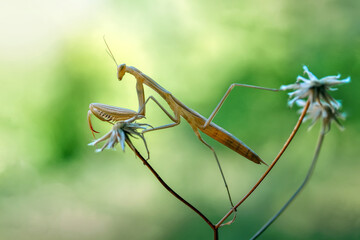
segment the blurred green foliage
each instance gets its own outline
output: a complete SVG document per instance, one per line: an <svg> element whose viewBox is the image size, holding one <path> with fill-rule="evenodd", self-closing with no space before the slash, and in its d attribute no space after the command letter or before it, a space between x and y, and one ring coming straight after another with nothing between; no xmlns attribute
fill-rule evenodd
<svg viewBox="0 0 360 240"><path fill-rule="evenodd" d="M326 137L317 168L308 187L280 219L263 235L263 239L359 239L360 220L359 167L359 126L360 32L358 15L360 2L356 0L286 1L164 1L101 1L28 2L19 0L2 4L1 21L2 30L0 65L1 70L0 157L0 239L212 239L212 231L201 219L166 192L128 148L126 152L116 151L94 152L94 148L85 145L93 139L86 122L87 106L93 101L137 110L137 103L134 78L127 76L119 83L116 78L116 67L107 53L101 36L105 35L118 62L134 66L145 72L187 105L205 116L210 114L230 84L234 82L273 87L291 83L300 75L304 63L318 77L341 73L343 77L351 76L352 82L341 87L334 95L337 99L341 99L347 116L344 133L334 127ZM151 163L171 186L208 216L213 222L217 222L229 209L225 190L211 152L198 141L185 121L176 128L150 133L146 137L151 153ZM296 111L286 106L286 93L273 93L250 89L238 88L233 91L214 121L244 141L269 163L280 149L298 118ZM276 168L254 194L240 207L236 223L220 230L220 239L246 239L252 236L282 205L297 188L309 167L316 141L318 128L307 133L305 124ZM257 166L211 140L206 138L217 150L235 200L239 200L250 188L266 168ZM149 105L146 122L156 126L168 123L167 117L154 105ZM109 130L110 126L94 119L95 128L103 133ZM147 89L147 96L156 95Z"/></svg>

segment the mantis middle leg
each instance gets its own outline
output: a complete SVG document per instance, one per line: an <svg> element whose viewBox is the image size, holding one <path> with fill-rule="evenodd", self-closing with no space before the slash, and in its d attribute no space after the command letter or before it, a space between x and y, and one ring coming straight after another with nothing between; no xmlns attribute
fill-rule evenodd
<svg viewBox="0 0 360 240"><path fill-rule="evenodd" d="M145 130L142 132L144 133L156 130L164 129L169 128L176 126L180 124L180 115L176 112L174 112L174 116L173 116L152 96L150 96L150 98L149 96L142 107L141 107L139 112L141 112L150 99L154 101L160 108L173 122L174 123L167 124L153 128Z"/></svg>

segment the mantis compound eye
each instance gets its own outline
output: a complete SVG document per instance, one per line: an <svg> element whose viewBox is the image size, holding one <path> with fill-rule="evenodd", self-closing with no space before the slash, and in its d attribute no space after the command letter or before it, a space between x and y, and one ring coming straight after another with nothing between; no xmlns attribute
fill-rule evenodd
<svg viewBox="0 0 360 240"><path fill-rule="evenodd" d="M120 82L125 74L126 66L126 65L127 64L122 64L118 66L117 71L117 76L119 80Z"/></svg>

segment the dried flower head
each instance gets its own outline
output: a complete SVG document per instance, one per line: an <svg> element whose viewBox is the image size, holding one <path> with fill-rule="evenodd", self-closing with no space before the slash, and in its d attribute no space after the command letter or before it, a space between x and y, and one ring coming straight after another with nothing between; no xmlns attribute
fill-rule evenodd
<svg viewBox="0 0 360 240"><path fill-rule="evenodd" d="M324 134L330 131L331 123L333 121L335 121L340 129L343 130L344 128L342 124L340 123L339 118L343 120L345 120L345 114L340 112L338 109L332 109L328 103L322 102L321 101L321 104L317 103L310 104L307 114L303 121L305 121L310 119L311 121L310 126L309 124L309 129L315 124L318 119L322 119L322 130ZM299 111L301 114L306 103L304 100L297 100L296 103L299 107L303 107Z"/></svg>
<svg viewBox="0 0 360 240"><path fill-rule="evenodd" d="M95 146L99 143L106 140L108 141L100 148L95 151L100 152L106 148L108 149L113 148L115 149L116 144L119 143L124 152L125 150L125 141L134 152L135 148L130 139L131 136L135 138L139 137L143 140L147 153L149 159L149 153L146 141L142 133L138 132L138 128L144 130L151 126L147 124L143 124L132 122L118 122L114 124L114 125L111 131L110 131L102 137L92 142L87 145Z"/></svg>
<svg viewBox="0 0 360 240"><path fill-rule="evenodd" d="M298 99L309 98L311 103L315 103L316 102L321 105L323 102L327 103L330 108L334 111L340 108L341 104L332 97L327 91L333 91L338 89L332 87L337 85L350 82L350 77L346 78L347 79L339 80L341 75L333 76L329 76L319 79L312 73L308 69L306 66L303 66L304 72L308 75L309 79L303 78L305 77L298 76L295 84L285 85L281 86L280 90L295 90L289 94L289 105L292 106Z"/></svg>

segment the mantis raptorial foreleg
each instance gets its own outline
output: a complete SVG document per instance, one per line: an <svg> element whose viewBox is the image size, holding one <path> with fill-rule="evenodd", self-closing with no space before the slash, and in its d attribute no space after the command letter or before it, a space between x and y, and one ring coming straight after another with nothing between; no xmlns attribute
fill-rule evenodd
<svg viewBox="0 0 360 240"><path fill-rule="evenodd" d="M212 121L215 116L216 115L226 99L229 95L230 93L236 86L245 87L259 89L271 91L279 91L279 89L268 88L251 85L234 83L230 85L230 86L220 101L217 106L213 111L205 123L203 127L204 128L206 128Z"/></svg>

